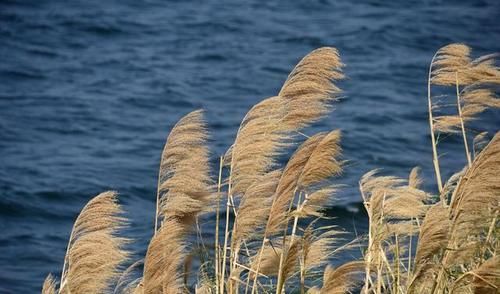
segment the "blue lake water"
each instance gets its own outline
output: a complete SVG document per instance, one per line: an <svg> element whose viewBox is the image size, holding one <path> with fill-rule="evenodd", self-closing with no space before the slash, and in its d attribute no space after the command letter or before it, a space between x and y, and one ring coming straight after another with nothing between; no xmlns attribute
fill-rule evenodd
<svg viewBox="0 0 500 294"><path fill-rule="evenodd" d="M406 177L412 166L421 165L427 191L435 190L427 119L426 81L428 64L437 48L452 42L464 42L474 48L474 55L500 51L500 2L496 0L442 1L351 1L347 0L297 1L159 1L20 1L2 0L0 7L0 293L37 293L48 272L59 273L72 223L80 209L93 196L107 189L117 190L131 220L128 236L137 239L132 248L143 255L152 231L157 168L162 147L169 130L183 114L199 108L205 109L212 136L211 145L214 161L231 144L241 119L253 104L278 92L287 75L300 58L317 47L332 46L339 48L348 78L339 84L345 93L331 116L306 131L309 135L319 130L342 129L344 154L349 163L344 175L339 181L347 186L337 195L336 208L329 211L342 223L363 225L362 218L355 213L360 201L356 188L359 177L370 169L383 168L384 173ZM450 137L443 144L443 172L446 177L466 163L460 138ZM472 130L498 131L500 124L499 112L486 112Z"/></svg>

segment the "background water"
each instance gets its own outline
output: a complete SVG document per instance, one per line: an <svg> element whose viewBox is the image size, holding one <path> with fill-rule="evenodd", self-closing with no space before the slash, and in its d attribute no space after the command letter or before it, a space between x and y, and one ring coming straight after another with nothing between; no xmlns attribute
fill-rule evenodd
<svg viewBox="0 0 500 294"><path fill-rule="evenodd" d="M262 99L276 94L289 72L302 56L319 46L334 46L340 50L348 79L340 83L345 96L331 116L306 132L339 128L344 132L343 148L350 163L341 182L348 186L338 195L337 208L330 211L341 223L363 225L356 211L360 198L356 191L357 180L365 171L381 166L386 173L405 177L414 165L422 166L427 190L433 191L434 186L426 108L426 70L432 56L438 48L451 42L464 42L474 47L476 55L500 51L500 2L496 0L442 1L295 1L158 1L2 1L0 7L0 293L37 293L47 272L59 273L72 223L81 207L94 195L108 189L118 190L132 221L129 236L137 240L132 247L140 254L144 253L152 228L157 167L162 146L170 128L183 114L198 108L205 108L212 135L212 148L214 159L231 144L240 120L251 106ZM451 137L443 145L443 174L448 175L465 164L459 138ZM500 119L498 111L484 114L480 127L492 131L498 130Z"/></svg>

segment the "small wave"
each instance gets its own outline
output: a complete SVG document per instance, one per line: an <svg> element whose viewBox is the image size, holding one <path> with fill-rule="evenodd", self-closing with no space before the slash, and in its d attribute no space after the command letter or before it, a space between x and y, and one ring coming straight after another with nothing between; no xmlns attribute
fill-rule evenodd
<svg viewBox="0 0 500 294"><path fill-rule="evenodd" d="M0 71L0 76L1 76L8 79L14 79L33 80L41 80L45 78L45 76L39 72L17 69L6 69L8 70L4 70Z"/></svg>

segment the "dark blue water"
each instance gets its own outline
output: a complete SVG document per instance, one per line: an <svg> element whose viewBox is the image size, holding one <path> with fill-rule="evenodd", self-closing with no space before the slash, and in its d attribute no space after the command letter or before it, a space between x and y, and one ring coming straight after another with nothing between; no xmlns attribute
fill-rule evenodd
<svg viewBox="0 0 500 294"><path fill-rule="evenodd" d="M479 54L500 51L500 2L496 0L446 1L370 1L331 0L315 1L204 1L11 1L2 0L0 8L0 293L36 293L48 272L59 273L72 223L81 207L94 195L108 189L118 190L131 219L129 235L137 240L132 247L141 255L144 251L152 230L157 167L162 146L170 128L184 113L204 107L212 132L212 147L214 158L230 145L240 121L248 109L259 100L276 94L288 73L302 56L319 46L334 46L340 50L348 79L340 84L345 96L331 116L307 132L340 128L344 131L345 156L350 163L341 182L348 185L338 196L337 206L356 208L360 198L356 191L357 180L364 172L380 166L388 173L405 177L413 166L420 165L427 181L426 188L432 191L434 187L426 108L426 69L435 50L449 42L466 42ZM462 166L465 160L459 138L449 138L444 144L443 171L445 175ZM487 112L477 129L499 130L500 118L498 112ZM339 217L346 223L352 222L347 211L338 207Z"/></svg>

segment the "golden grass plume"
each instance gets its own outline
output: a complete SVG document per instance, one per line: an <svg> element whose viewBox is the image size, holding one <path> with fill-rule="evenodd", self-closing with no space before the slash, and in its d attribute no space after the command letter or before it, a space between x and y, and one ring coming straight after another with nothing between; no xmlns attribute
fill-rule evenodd
<svg viewBox="0 0 500 294"><path fill-rule="evenodd" d="M170 132L162 154L160 167L157 205L158 205L157 219L161 219L175 217L182 223L187 224L192 224L197 214L205 210L210 202L212 197L211 188L209 157L207 143L208 136L205 123L203 117L202 111L198 110L190 113L180 119Z"/></svg>
<svg viewBox="0 0 500 294"><path fill-rule="evenodd" d="M74 224L66 255L59 293L102 293L109 289L112 283L119 275L119 267L127 258L129 254L123 248L127 241L126 239L116 236L117 232L126 224L126 219L121 216L122 212L120 205L116 201L116 192L104 192L92 199L82 210Z"/></svg>

